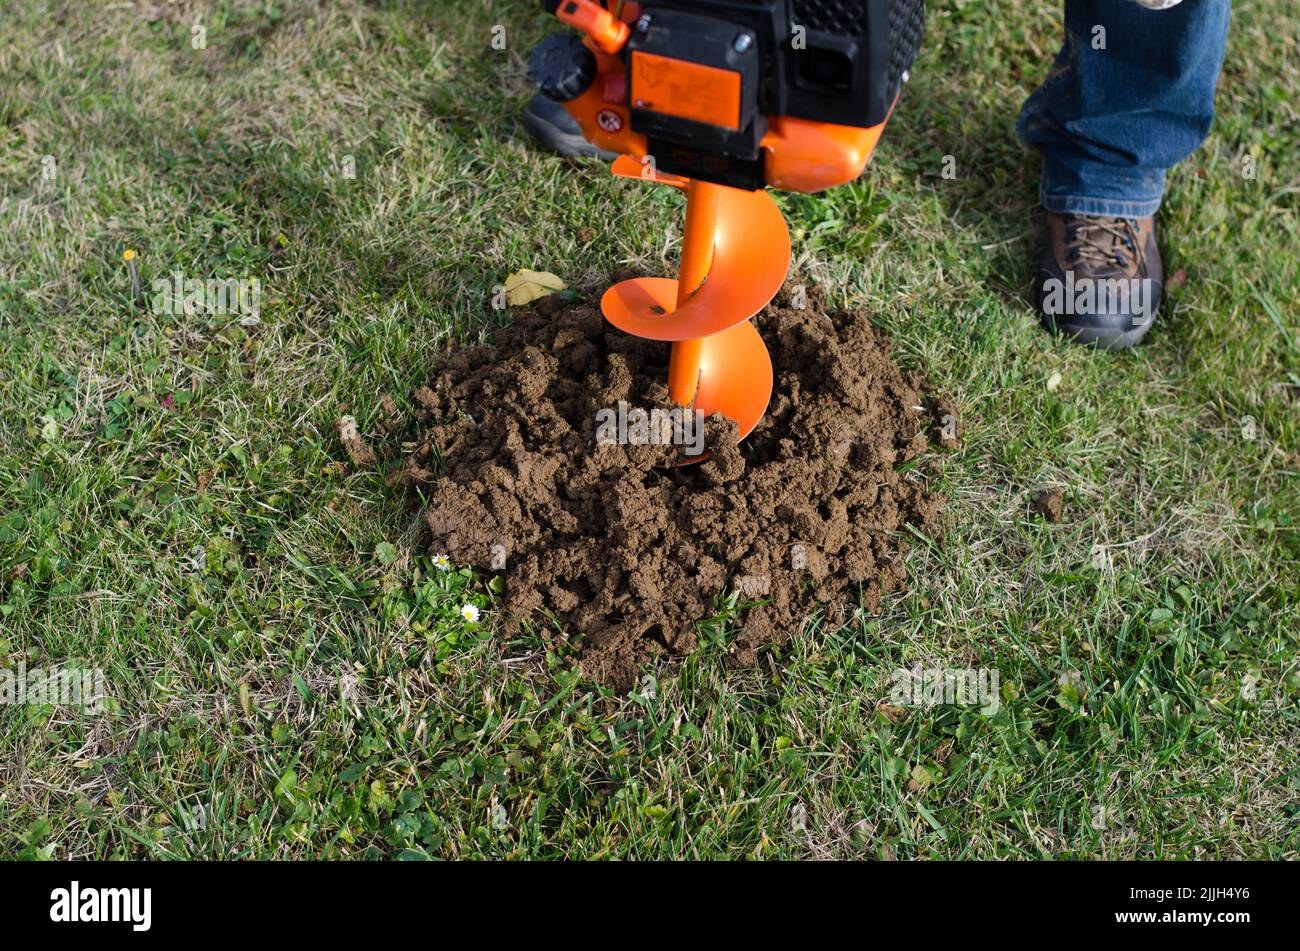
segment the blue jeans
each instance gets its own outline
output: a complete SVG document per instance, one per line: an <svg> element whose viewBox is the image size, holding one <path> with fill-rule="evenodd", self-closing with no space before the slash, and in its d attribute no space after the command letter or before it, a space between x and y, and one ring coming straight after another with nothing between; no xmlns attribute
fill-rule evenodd
<svg viewBox="0 0 1300 951"><path fill-rule="evenodd" d="M1190 155L1207 137L1214 115L1214 95L1228 34L1230 0L1185 0L1178 6L1154 12L1128 0L1065 0L1065 42L1046 81L1026 100L1017 125L1018 136L1041 153L1045 161L1039 201L1047 211L1132 218L1152 216L1159 207L1164 193L1166 171Z"/></svg>

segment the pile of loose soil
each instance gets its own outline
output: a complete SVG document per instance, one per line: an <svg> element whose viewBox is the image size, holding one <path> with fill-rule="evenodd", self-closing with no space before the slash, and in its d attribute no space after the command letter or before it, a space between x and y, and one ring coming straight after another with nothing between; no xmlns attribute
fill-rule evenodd
<svg viewBox="0 0 1300 951"><path fill-rule="evenodd" d="M872 613L905 579L906 542L895 535L908 523L931 532L942 500L897 467L926 450L928 433L948 445L954 441L952 408L924 396L923 380L892 362L888 340L859 312L829 314L812 302L795 309L783 295L756 320L773 357L776 381L769 414L743 445L735 445L735 424L718 415L706 421L707 462L663 469L677 449L597 443L597 414L624 401L634 407L666 406L667 345L633 338L609 326L592 304L546 297L494 335L494 346L457 349L440 358L430 384L416 392L421 436L402 473L406 484L424 489L432 547L457 563L502 574L507 625L550 619L539 627L578 644L583 673L618 690L634 684L640 667L657 656L690 654L697 646L696 623L716 615L730 593L738 593L740 631L728 643L731 662L752 665L760 646L787 642L812 610L863 606Z"/></svg>

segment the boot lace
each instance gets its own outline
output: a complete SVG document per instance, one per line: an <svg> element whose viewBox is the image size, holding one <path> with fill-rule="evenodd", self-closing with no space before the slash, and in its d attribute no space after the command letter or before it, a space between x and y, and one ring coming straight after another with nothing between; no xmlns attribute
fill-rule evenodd
<svg viewBox="0 0 1300 951"><path fill-rule="evenodd" d="M1137 227L1133 219L1099 216L1070 215L1065 221L1065 245L1069 261L1081 263L1091 269L1098 270L1113 265L1125 271L1133 271L1140 262Z"/></svg>

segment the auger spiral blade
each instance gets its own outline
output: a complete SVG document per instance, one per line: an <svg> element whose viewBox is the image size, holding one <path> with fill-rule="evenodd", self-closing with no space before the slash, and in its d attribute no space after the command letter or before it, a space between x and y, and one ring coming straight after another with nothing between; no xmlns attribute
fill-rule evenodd
<svg viewBox="0 0 1300 951"><path fill-rule="evenodd" d="M672 400L709 416L718 411L737 423L741 440L756 428L769 403L774 380L770 356L751 319L771 301L786 280L791 254L790 234L778 206L766 191L747 191L650 172L632 158L622 157L614 164L614 174L677 187L687 195L687 214L679 279L639 278L615 284L602 298L602 310L609 323L634 336L673 343L669 388Z"/></svg>

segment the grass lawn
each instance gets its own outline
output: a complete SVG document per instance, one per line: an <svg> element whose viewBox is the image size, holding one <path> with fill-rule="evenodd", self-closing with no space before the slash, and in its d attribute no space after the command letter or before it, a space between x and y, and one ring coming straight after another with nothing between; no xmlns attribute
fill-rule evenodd
<svg viewBox="0 0 1300 951"><path fill-rule="evenodd" d="M375 472L344 468L334 420L348 413L374 438L388 393L405 409L441 349L491 330L493 289L520 267L554 271L585 295L601 290L616 266L663 274L673 267L674 199L530 148L520 123L526 53L551 26L532 0L11 2L0 13L0 668L100 667L110 698L102 715L37 703L0 705L0 857L447 857L1296 857L1300 850L1300 492L1300 117L1300 21L1288 0L1238 1L1214 137L1173 176L1160 222L1169 273L1184 272L1148 345L1128 354L1096 354L1043 335L1030 308L1038 159L1013 139L1013 116L1060 44L1058 2L936 0L913 82L866 178L820 197L782 197L795 237L795 277L869 311L962 413L963 446L943 456L936 487L949 497L944 536L914 545L912 589L842 630L812 621L791 647L742 672L724 668L725 619L712 624L714 647L684 663L659 666L631 697L604 693L533 642L494 639L491 595L466 573L435 570L416 510ZM260 279L261 321L135 309L124 249L136 249L146 296L158 277ZM891 672L911 666L997 669L1001 708L891 706ZM1065 518L1051 525L1027 510L1033 492L1063 488ZM480 628L466 628L457 612L471 598L485 609Z"/></svg>

